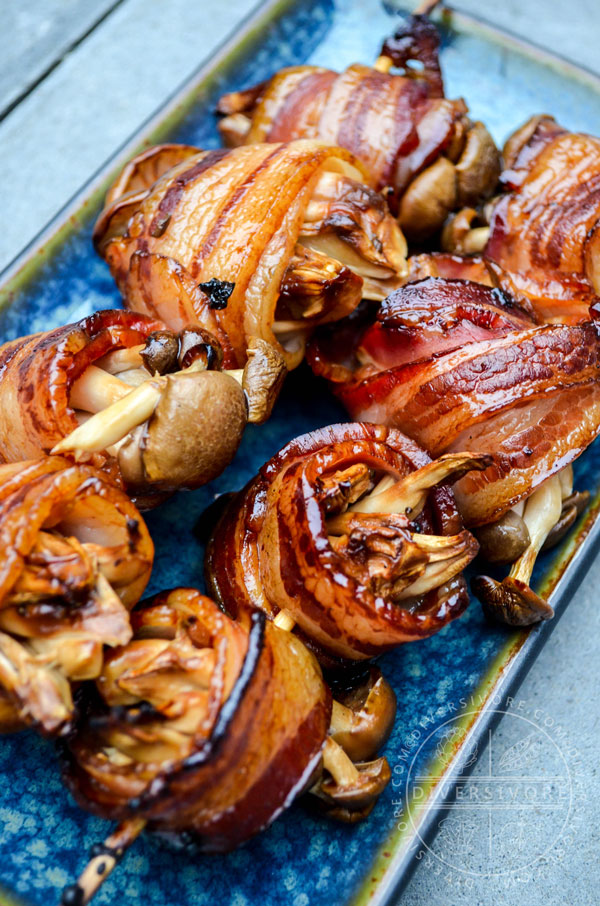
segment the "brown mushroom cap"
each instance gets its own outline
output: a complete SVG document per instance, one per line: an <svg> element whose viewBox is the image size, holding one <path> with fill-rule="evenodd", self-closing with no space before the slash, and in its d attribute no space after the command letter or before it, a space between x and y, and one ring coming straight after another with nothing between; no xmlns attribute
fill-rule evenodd
<svg viewBox="0 0 600 906"><path fill-rule="evenodd" d="M476 576L472 582L473 591L480 600L484 611L487 616L495 621L514 626L526 626L545 620L553 619L554 609L543 599L536 594L526 583L511 577L507 577L500 583L487 576Z"/></svg>
<svg viewBox="0 0 600 906"><path fill-rule="evenodd" d="M458 203L462 206L478 204L481 199L490 196L499 180L501 170L500 155L492 137L483 123L478 121L473 123L467 134L465 145L456 166L458 197Z"/></svg>
<svg viewBox="0 0 600 906"><path fill-rule="evenodd" d="M287 370L283 357L273 345L259 338L251 338L248 347L248 360L243 373L242 385L247 397L248 409L248 422L260 424L268 419L282 386Z"/></svg>
<svg viewBox="0 0 600 906"><path fill-rule="evenodd" d="M480 545L480 554L490 563L506 564L513 563L523 554L530 544L530 535L525 521L515 511L509 510L496 522L477 527L475 534Z"/></svg>
<svg viewBox="0 0 600 906"><path fill-rule="evenodd" d="M399 223L405 234L415 241L423 240L441 228L449 212L456 206L458 195L457 172L454 164L445 157L440 157L413 179L403 196L400 204Z"/></svg>
<svg viewBox="0 0 600 906"><path fill-rule="evenodd" d="M377 800L390 780L391 774L387 760L383 757L372 761L356 763L357 777L353 782L338 785L332 777L324 775L310 791L318 800L319 810L329 818L348 823L355 823L366 817L372 810Z"/></svg>
<svg viewBox="0 0 600 906"><path fill-rule="evenodd" d="M364 761L372 758L387 740L392 729L396 713L396 695L378 667L371 667L365 681L350 691L341 695L336 693L336 702L342 705L342 709L335 709L335 729L331 736L346 752L353 761Z"/></svg>
<svg viewBox="0 0 600 906"><path fill-rule="evenodd" d="M245 395L238 382L226 373L215 371L201 371L167 377L167 386L153 414L140 435L133 431L132 438L119 450L119 464L127 484L150 483L161 489L195 488L215 478L232 460L240 443L247 420L247 409Z"/></svg>

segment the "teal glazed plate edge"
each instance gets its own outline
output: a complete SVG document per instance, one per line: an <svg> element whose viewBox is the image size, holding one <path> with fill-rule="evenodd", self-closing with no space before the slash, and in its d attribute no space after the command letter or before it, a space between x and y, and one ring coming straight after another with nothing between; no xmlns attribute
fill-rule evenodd
<svg viewBox="0 0 600 906"><path fill-rule="evenodd" d="M466 763L475 743L483 743L505 703L519 685L595 557L600 536L600 445L594 444L575 464L575 487L592 491L592 504L560 548L541 558L534 576L535 588L548 595L556 613L554 620L529 630L509 631L487 624L475 599L465 615L431 639L402 647L380 661L398 696L398 718L385 752L392 768L392 782L367 821L351 827L332 824L296 804L267 831L232 854L192 857L169 849L147 834L137 842L95 898L98 905L126 901L132 906L174 906L227 903L237 906L388 904L396 902L415 864L415 855L433 839L451 785L470 770ZM0 277L0 342L72 321L100 308L120 307L119 295L104 263L95 257L91 244L91 229L109 178L139 147L165 139L209 147L219 145L213 106L220 93L256 83L284 65L309 62L340 69L352 62L374 60L384 37L394 29L400 12L375 0L274 0L259 7L218 50L93 177ZM75 879L91 845L105 837L111 825L78 810L61 783L58 759L53 745L28 732L3 738L0 747L0 902L44 905L58 900L61 888ZM570 128L600 134L600 79L587 71L469 16L444 10L439 15L443 36L442 62L449 97L464 95L475 118L484 118L499 143L530 114L549 111ZM197 522L216 495L241 487L262 463L293 436L346 418L341 408L303 366L290 376L271 421L248 431L235 462L216 481L194 493L180 494L146 516L158 552L149 593L181 583L202 587L203 544ZM426 717L429 735L443 724L453 702L460 702L452 748L440 754L433 743L420 747L413 766L420 779L420 809L411 811L416 789L402 758Z"/></svg>

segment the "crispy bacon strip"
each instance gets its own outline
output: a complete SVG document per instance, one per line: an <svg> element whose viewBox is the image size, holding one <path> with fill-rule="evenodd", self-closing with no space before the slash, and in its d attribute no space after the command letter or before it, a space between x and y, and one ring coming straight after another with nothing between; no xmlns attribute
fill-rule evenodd
<svg viewBox="0 0 600 906"><path fill-rule="evenodd" d="M365 659L402 643L431 635L462 612L469 601L461 571L477 552L477 543L462 527L450 490L435 485L486 463L467 460L440 465L441 473L419 446L396 430L373 425L349 424L331 426L295 439L272 458L230 505L215 531L207 554L206 571L213 592L228 612L239 618L257 608L273 618L282 611L295 621L302 638L325 659ZM376 484L372 496L363 495Z"/></svg>
<svg viewBox="0 0 600 906"><path fill-rule="evenodd" d="M197 322L216 335L225 350L225 367L243 367L251 338L260 338L277 347L291 368L302 359L307 334L315 325L346 316L359 302L362 294L381 300L405 272L406 247L403 235L378 194L369 185L363 166L348 152L313 140L283 144L259 144L233 150L194 151L182 145L179 163L174 146L159 146L133 160L112 189L94 231L96 246L110 266L128 307L162 319L175 330Z"/></svg>
<svg viewBox="0 0 600 906"><path fill-rule="evenodd" d="M126 644L131 636L128 610L138 601L148 581L154 553L151 538L133 502L103 474L85 465L75 465L56 456L34 461L0 466L0 698L3 704L0 730L32 724L48 735L67 731L73 712L70 681L96 678L102 668L104 647Z"/></svg>
<svg viewBox="0 0 600 906"><path fill-rule="evenodd" d="M314 341L308 360L317 374L327 377L353 417L393 425L416 439L434 456L460 450L493 454L494 462L484 472L467 474L455 487L457 502L467 525L477 525L494 521L539 485L576 458L600 433L600 342L596 325L588 321L577 325L537 325L502 291L467 282L430 278L403 288L386 300L372 326L345 327L347 345L343 359L326 333Z"/></svg>
<svg viewBox="0 0 600 906"><path fill-rule="evenodd" d="M587 319L589 306L595 302L600 284L600 139L584 134L568 132L548 116L533 118L509 139L505 148L505 168L500 181L506 191L493 206L489 238L484 254L507 272L503 279L504 287L528 296L541 321L574 324Z"/></svg>
<svg viewBox="0 0 600 906"><path fill-rule="evenodd" d="M262 614L254 614L246 627L231 620L210 600L192 589L175 589L137 607L132 614L133 640L110 654L97 684L98 692L69 742L65 780L80 805L104 817L145 819L151 829L175 835L184 833L206 851L229 850L271 823L310 782L319 761L330 723L331 697L314 658L296 637L268 623Z"/></svg>
<svg viewBox="0 0 600 906"><path fill-rule="evenodd" d="M67 325L48 332L14 340L0 347L0 458L12 462L37 457L50 452L56 444L77 427L78 423L68 402L71 386L85 370L112 350L143 344L151 332L164 328L164 323L137 314L115 310L98 312L74 324ZM93 457L94 465L104 465L106 456Z"/></svg>
<svg viewBox="0 0 600 906"><path fill-rule="evenodd" d="M377 189L384 190L408 237L418 241L440 228L447 213L458 206L477 203L491 194L499 177L499 153L483 124L469 122L464 101L445 100L438 57L439 35L426 16L414 16L383 44L382 55L375 67L355 63L339 74L317 66L296 66L280 70L268 82L247 91L222 96L217 109L226 116L219 125L226 144L235 146L246 143L316 139L348 149L364 163ZM394 65L402 74L393 74L387 70ZM414 61L422 65L420 69L408 65ZM445 166L436 165L442 157Z"/></svg>

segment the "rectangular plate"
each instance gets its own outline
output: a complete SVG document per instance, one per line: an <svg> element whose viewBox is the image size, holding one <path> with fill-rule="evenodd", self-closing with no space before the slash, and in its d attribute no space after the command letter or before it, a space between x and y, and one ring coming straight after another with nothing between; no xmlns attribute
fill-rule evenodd
<svg viewBox="0 0 600 906"><path fill-rule="evenodd" d="M450 784L456 779L476 744L496 719L505 697L512 693L557 620L529 631L507 631L487 625L476 601L464 616L431 639L403 647L382 659L382 668L398 694L398 717L386 751L394 778L369 819L358 826L333 825L294 806L267 831L231 855L193 858L173 854L149 835L138 841L103 887L97 902L121 902L125 895L130 906L173 906L184 903L278 904L395 903L417 852L433 833ZM213 108L220 93L258 82L282 66L308 61L340 70L350 62L375 60L382 38L394 30L396 18L375 0L346 0L335 5L327 0L276 1L264 5L238 32L87 185L3 275L0 341L76 320L97 309L120 306L119 296L106 266L94 254L89 237L106 185L125 160L142 146L167 139L211 148L219 145ZM600 78L467 16L445 13L443 64L448 97L465 96L474 117L484 119L499 142L532 113L548 111L568 127L600 134ZM109 825L78 810L62 787L53 745L29 733L3 738L0 753L5 779L0 794L0 878L6 903L16 895L31 903L47 904L80 871L91 844L105 838ZM179 495L146 517L158 550L149 592L180 584L202 586L203 545L194 529L201 514L217 494L239 488L269 456L295 435L345 418L345 414L303 367L291 375L272 418L266 426L249 429L234 464L206 489ZM593 503L560 549L539 559L533 585L549 597L558 614L565 608L594 556L598 535L600 448L595 444L575 463L576 488L592 490ZM439 746L440 733L452 714L451 744Z"/></svg>

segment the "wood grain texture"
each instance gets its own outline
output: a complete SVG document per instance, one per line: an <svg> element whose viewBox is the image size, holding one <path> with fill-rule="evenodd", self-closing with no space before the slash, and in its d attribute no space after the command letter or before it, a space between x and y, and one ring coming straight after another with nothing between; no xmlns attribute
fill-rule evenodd
<svg viewBox="0 0 600 906"><path fill-rule="evenodd" d="M0 118L45 76L61 59L95 27L94 26L123 0L29 0L26 4L11 0L2 6L1 30L5 38L0 64Z"/></svg>

